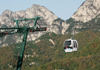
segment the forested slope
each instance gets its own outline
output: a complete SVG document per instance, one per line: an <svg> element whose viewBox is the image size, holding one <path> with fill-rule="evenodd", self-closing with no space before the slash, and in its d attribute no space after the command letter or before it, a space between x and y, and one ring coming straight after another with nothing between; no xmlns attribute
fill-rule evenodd
<svg viewBox="0 0 100 70"><path fill-rule="evenodd" d="M85 32L81 32L75 35L74 39L76 39L79 43L79 47L77 52L67 53L64 52L63 45L64 40L69 38L72 36L70 35L57 35L53 33L48 33L39 38L41 40L37 43L36 43L32 41L33 42L28 42L25 49L25 55L23 63L22 70L53 70L57 69L72 70L99 70L100 68L100 54L99 56L100 50L100 33L96 31L83 31ZM13 46L13 44L11 45L6 47L0 48L0 70L11 70L12 68L12 63L15 63L11 60L14 58L14 51L15 43ZM55 45L54 45L48 40L50 39L52 39L54 41Z"/></svg>

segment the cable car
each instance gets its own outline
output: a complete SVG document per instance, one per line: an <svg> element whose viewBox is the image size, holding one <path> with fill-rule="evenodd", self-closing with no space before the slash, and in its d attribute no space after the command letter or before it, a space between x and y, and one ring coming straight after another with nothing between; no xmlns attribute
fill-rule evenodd
<svg viewBox="0 0 100 70"><path fill-rule="evenodd" d="M67 39L64 41L63 48L64 46L64 51L67 52L74 52L78 50L78 44L77 40L71 39Z"/></svg>

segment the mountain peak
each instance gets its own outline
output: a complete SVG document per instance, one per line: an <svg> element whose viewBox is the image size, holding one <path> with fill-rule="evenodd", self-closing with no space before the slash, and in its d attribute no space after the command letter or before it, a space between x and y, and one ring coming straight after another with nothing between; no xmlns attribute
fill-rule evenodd
<svg viewBox="0 0 100 70"><path fill-rule="evenodd" d="M31 8L34 7L42 7L40 5L34 4L33 4Z"/></svg>
<svg viewBox="0 0 100 70"><path fill-rule="evenodd" d="M52 32L57 33L55 34L62 33L63 34L66 30L68 26L65 22L62 22L62 24L59 24L59 20L58 22L54 22L54 19L55 21L58 17L53 13L49 10L43 6L38 5L34 4L33 3L32 7L27 9L28 10L23 10L15 12L13 12L9 10L5 10L2 14L1 16L0 14L0 27L2 27L6 25L8 27L16 27L16 24L15 23L11 23L9 18L17 19L26 18L33 18L37 16L40 16L44 18L42 20L41 18L38 22L38 24L44 27L45 25L48 29L47 32L48 32ZM10 40L6 40L10 37L6 37L6 38L2 40L1 38L0 41L2 44L0 44L0 46L4 46L12 43L16 43L17 41L16 42L17 38L17 35L14 35L13 38L9 38L12 40L9 42L8 41ZM39 33L36 32L33 34L30 33L27 39L27 41L32 41L38 38L44 34L47 33L45 32L37 32ZM23 24L18 24L21 25L20 27L26 24L23 23L27 23L30 21L26 22L28 21L24 22L18 22ZM33 26L33 23L30 23L29 26ZM3 42L6 41L5 43ZM61 29L62 27L62 31ZM13 40L15 41L12 41Z"/></svg>
<svg viewBox="0 0 100 70"><path fill-rule="evenodd" d="M100 0L86 0L78 9L72 16L71 18L75 19L77 21L81 21L85 22L89 21L94 18L99 14L100 14Z"/></svg>
<svg viewBox="0 0 100 70"><path fill-rule="evenodd" d="M6 16L9 17L12 13L13 12L9 10L5 10L2 14L2 16Z"/></svg>

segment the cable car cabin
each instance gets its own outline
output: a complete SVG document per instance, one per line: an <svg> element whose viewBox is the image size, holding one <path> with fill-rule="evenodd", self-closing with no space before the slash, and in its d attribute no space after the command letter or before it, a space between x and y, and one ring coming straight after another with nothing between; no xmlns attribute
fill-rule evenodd
<svg viewBox="0 0 100 70"><path fill-rule="evenodd" d="M78 44L77 40L71 39L66 39L63 45L65 53L66 52L74 52L78 50Z"/></svg>

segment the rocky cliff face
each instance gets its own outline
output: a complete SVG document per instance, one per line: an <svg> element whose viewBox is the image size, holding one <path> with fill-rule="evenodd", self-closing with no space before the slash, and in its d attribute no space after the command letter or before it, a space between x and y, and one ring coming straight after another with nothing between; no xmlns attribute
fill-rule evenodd
<svg viewBox="0 0 100 70"><path fill-rule="evenodd" d="M34 5L36 4L32 5L32 7L27 9L28 10L17 11L19 12L13 12L9 10L5 10L0 16L0 27L2 28L9 27L7 28L12 27L16 27L16 25L13 21L12 23L10 19L15 18L13 19L28 18L33 18L37 16L39 16L43 17L43 19L38 21L40 24L40 25L45 26L43 25L47 26L47 29L49 29L45 32L39 32L29 33L27 41L32 41L38 38L42 35L46 33L47 32L53 32L57 34L62 33L60 34L64 34L64 33L68 27L70 25L67 24L63 21L60 22L59 20L56 22L53 21L56 20L58 17L53 13L46 8L42 6L38 5ZM5 36L5 37L0 39L0 41L1 45L0 46L3 46L10 44L16 43L18 38L18 35L13 35L9 36ZM33 25L32 23L31 25Z"/></svg>
<svg viewBox="0 0 100 70"><path fill-rule="evenodd" d="M87 22L92 19L95 18L99 13L100 15L100 0L86 0L78 9L73 15L71 18L75 19L77 21Z"/></svg>

